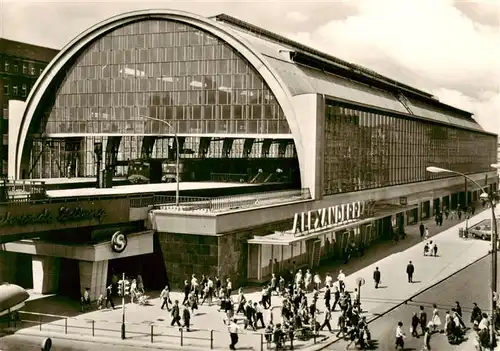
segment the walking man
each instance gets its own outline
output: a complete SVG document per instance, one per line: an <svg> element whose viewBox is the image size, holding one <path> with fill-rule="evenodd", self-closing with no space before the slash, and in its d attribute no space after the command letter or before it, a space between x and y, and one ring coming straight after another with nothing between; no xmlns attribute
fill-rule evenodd
<svg viewBox="0 0 500 351"><path fill-rule="evenodd" d="M413 283L414 265L413 266L412 261L409 261L409 264L407 265L406 272L408 276L408 283Z"/></svg>
<svg viewBox="0 0 500 351"><path fill-rule="evenodd" d="M423 240L425 232L425 227L423 223L421 221L419 228L421 240Z"/></svg>
<svg viewBox="0 0 500 351"><path fill-rule="evenodd" d="M418 313L414 313L411 320L411 333L412 337L417 337L418 339L419 335L417 329L417 328L420 323L420 319L417 314Z"/></svg>
<svg viewBox="0 0 500 351"><path fill-rule="evenodd" d="M183 310L183 316L184 326L189 333L190 330L190 323L191 315L187 306L185 306Z"/></svg>
<svg viewBox="0 0 500 351"><path fill-rule="evenodd" d="M334 298L334 302L331 310L334 311L338 303L339 305L340 297L340 292L338 287L336 285L335 287Z"/></svg>
<svg viewBox="0 0 500 351"><path fill-rule="evenodd" d="M379 283L380 285L381 277L381 272L379 271L379 267L376 267L374 272L373 274L373 278L375 282L375 288L378 289Z"/></svg>
<svg viewBox="0 0 500 351"><path fill-rule="evenodd" d="M172 308L171 316L172 314L171 326L175 326L173 325L176 324L180 327L181 327L180 320L180 314L179 301L177 300L175 300L174 305Z"/></svg>
<svg viewBox="0 0 500 351"><path fill-rule="evenodd" d="M319 330L323 330L325 326L327 327L330 332L332 332L332 329L330 323L331 317L331 313L329 309L328 308L325 312L325 317L324 321Z"/></svg>
<svg viewBox="0 0 500 351"><path fill-rule="evenodd" d="M258 303L260 304L254 303L255 315L256 315L254 323L254 328L257 328L257 325L259 321L260 321L262 328L265 328L265 325L263 317L264 307L263 302L261 301Z"/></svg>
<svg viewBox="0 0 500 351"><path fill-rule="evenodd" d="M106 289L106 308L108 308L108 304L110 304L112 309L115 309L115 307L112 295L112 285L110 284Z"/></svg>
<svg viewBox="0 0 500 351"><path fill-rule="evenodd" d="M396 350L399 346L402 349L404 349L404 341L405 335L403 329L403 324L402 322L398 322L398 325L396 329L396 340L395 344L396 346Z"/></svg>
<svg viewBox="0 0 500 351"><path fill-rule="evenodd" d="M165 286L160 295L161 300L163 301L161 307L162 311L166 305L168 311L169 310L169 302L171 303L169 295L169 291L168 286Z"/></svg>
<svg viewBox="0 0 500 351"><path fill-rule="evenodd" d="M331 291L329 286L327 284L324 296L325 304L327 310L330 310Z"/></svg>
<svg viewBox="0 0 500 351"><path fill-rule="evenodd" d="M229 329L231 343L229 346L230 350L234 350L236 349L235 347L238 342L238 335L239 327L236 323L233 317L232 319L231 317L230 321L228 329Z"/></svg>
<svg viewBox="0 0 500 351"><path fill-rule="evenodd" d="M340 270L338 275L337 279L339 283L340 292L343 292L345 288L345 282L344 284L345 277L345 273L344 275L343 270Z"/></svg>
<svg viewBox="0 0 500 351"><path fill-rule="evenodd" d="M423 306L420 306L420 310L419 314L420 324L422 331L422 335L426 334L425 333L425 330L427 326L427 316Z"/></svg>

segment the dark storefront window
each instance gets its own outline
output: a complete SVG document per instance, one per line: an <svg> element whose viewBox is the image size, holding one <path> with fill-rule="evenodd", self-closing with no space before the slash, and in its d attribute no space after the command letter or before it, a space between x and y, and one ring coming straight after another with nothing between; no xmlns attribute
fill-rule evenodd
<svg viewBox="0 0 500 351"><path fill-rule="evenodd" d="M43 132L50 133L106 133L115 132L127 134L172 134L173 130L184 133L250 133L255 134L290 133L286 119L273 95L256 70L242 57L226 43L194 27L171 21L150 20L127 25L112 32L94 42L76 61L73 67L69 69L47 113L48 117ZM140 117L146 116L167 120L173 127L146 119ZM235 120L248 120L252 123L239 123Z"/></svg>
<svg viewBox="0 0 500 351"><path fill-rule="evenodd" d="M450 175L431 174L425 170L427 166L433 165L465 173L476 173L490 170L490 164L496 163L496 137L467 130L462 130L421 121L394 117L375 112L363 111L355 107L329 102L326 107L325 134L325 142L324 195L334 194L443 178Z"/></svg>

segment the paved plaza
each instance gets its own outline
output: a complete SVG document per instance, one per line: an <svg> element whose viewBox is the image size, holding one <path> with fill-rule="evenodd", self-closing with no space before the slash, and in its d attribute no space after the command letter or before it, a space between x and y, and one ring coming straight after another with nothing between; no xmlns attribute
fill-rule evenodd
<svg viewBox="0 0 500 351"><path fill-rule="evenodd" d="M217 306L201 305L192 318L193 327L191 332L183 332L181 345L181 333L178 328L169 327L171 318L169 311L160 309L161 303L157 295L151 295L149 307L126 303L127 340L120 341L121 307L114 310L96 310L88 313L78 314L78 305L70 300L56 296L30 301L24 310L41 312L68 317L56 318L49 322L45 318L40 332L39 319L35 314L28 318L34 322L32 326L25 325L17 333L50 335L56 337L88 340L94 336L95 341L120 345L150 345L156 348L166 348L170 349L187 348L191 350L206 349L211 346L215 349L228 349L229 337L223 321L225 315L217 310ZM423 241L401 252L394 253L346 276L346 287L350 292L355 288L357 278L363 278L366 283L361 289L361 302L363 311L368 320L372 320L396 307L402 303L483 257L487 254L490 246L489 242L472 239L463 239L458 237L458 230L465 223L456 221L454 225L431 238L439 247L437 257L423 256ZM247 330L240 337L239 348L258 350L265 349L266 345L261 346L263 328L255 332ZM327 331L322 331L315 344L313 340L307 341L296 341L294 345L296 349L321 349L335 341L336 337ZM281 297L272 297L273 317L275 321L280 319ZM260 289L250 288L245 290L246 300L261 301ZM408 283L405 270L410 259L415 266L414 283ZM469 220L470 225L491 217L491 211L487 210L479 213ZM375 267L379 267L382 275L381 287L375 289L372 278ZM172 299L182 301L184 295L179 292L171 292ZM338 308L332 315L332 325L335 329L339 312ZM321 312L325 310L323 296L319 297L318 308ZM270 318L270 310L263 316L267 324ZM338 273L338 269L330 272L335 278ZM324 313L320 313L318 320L322 322ZM334 349L338 346L331 345L327 349ZM411 234L414 241L416 234ZM345 347L339 343L338 347ZM153 336L151 345L151 332Z"/></svg>

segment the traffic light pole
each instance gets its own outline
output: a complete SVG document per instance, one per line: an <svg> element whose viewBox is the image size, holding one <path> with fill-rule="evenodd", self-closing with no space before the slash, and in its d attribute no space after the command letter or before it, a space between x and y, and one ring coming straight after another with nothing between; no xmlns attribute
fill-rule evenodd
<svg viewBox="0 0 500 351"><path fill-rule="evenodd" d="M121 334L121 339L123 340L126 338L125 333L125 273L123 273L122 276L122 283L121 281L122 287L122 315Z"/></svg>

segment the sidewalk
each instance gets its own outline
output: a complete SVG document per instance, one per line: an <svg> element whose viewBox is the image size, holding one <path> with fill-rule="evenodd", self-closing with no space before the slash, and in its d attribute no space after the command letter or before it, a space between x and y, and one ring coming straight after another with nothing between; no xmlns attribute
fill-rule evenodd
<svg viewBox="0 0 500 351"><path fill-rule="evenodd" d="M365 278L366 283L361 289L361 303L367 319L372 320L389 311L442 280L486 255L489 248L489 242L472 239L462 239L458 237L458 228L465 226L464 222L453 221L445 221L444 229L447 224L456 224L431 238L439 246L438 257L424 257L417 226L408 227L408 237L399 243L382 243L381 247L388 247L391 254L384 258L382 250L367 251L364 258L355 258L346 266L338 266L330 271L335 278L339 268L348 274L346 281L348 290L353 291L357 277ZM41 333L37 325L19 330L18 333L35 333L73 339L81 338L92 341L92 324L96 342L113 343L117 345L128 343L139 344L153 348L165 346L173 349L181 348L179 328L170 328L170 313L160 310L160 302L158 298L150 300L151 306L126 305L127 341L120 341L121 309L94 311L82 314L76 317L67 319L67 335L65 335L65 320L61 319L43 324ZM217 306L200 306L198 313L192 317L193 331L189 333L184 332L183 336L191 338L183 340L183 347L192 350L210 347L210 329L214 329L213 336L213 349L227 349L229 341L227 330L222 322L224 314L217 312ZM53 310L59 311L78 308L78 304L63 306L60 300L42 298L36 301L30 302L24 310L48 313ZM323 332L317 344L312 341L294 343L295 348L318 350L326 348L333 349L331 345L336 339L328 332ZM248 331L240 337L239 348L260 350L261 335ZM382 286L375 290L372 278L373 270L378 265L382 275ZM406 266L411 259L415 265L414 284L407 283ZM487 210L476 215L468 221L470 225L491 217L491 211ZM247 300L260 301L260 290L246 293ZM435 228L435 224L427 222L426 225L431 233L442 227ZM318 310L325 311L324 301L321 296L318 302ZM355 272L354 268L368 261L373 263ZM336 324L339 311L332 313L332 327ZM172 292L172 299L182 300L182 293ZM281 306L281 298L273 297L273 306ZM279 308L273 311L274 320L280 320ZM413 242L418 244L403 251L400 244L411 245ZM151 325L153 325L153 344L150 344ZM47 300L53 300L55 305L49 304ZM266 324L269 319L268 313L265 317ZM319 342L328 337L328 342ZM319 321L324 317L320 314Z"/></svg>

